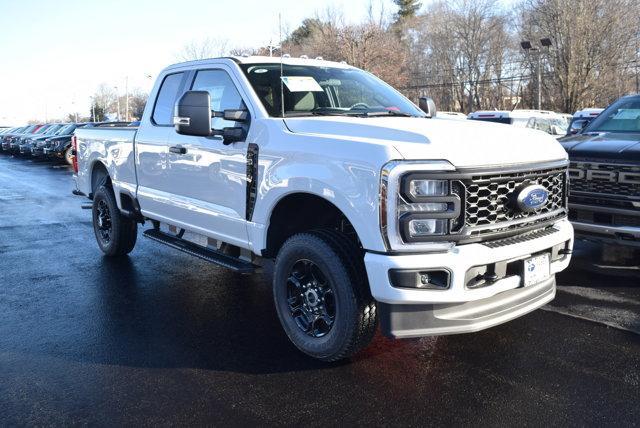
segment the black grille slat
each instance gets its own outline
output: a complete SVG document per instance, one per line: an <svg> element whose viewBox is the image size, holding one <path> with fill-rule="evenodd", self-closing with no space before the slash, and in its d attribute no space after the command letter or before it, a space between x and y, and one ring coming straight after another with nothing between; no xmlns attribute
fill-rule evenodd
<svg viewBox="0 0 640 428"><path fill-rule="evenodd" d="M623 196L632 197L640 197L640 184L628 183L622 183L600 179L587 180L586 178L571 177L570 182L570 193L575 192L606 195L617 197ZM569 168L578 169L591 169L601 171L640 173L640 167L631 165L625 165L609 163L583 162L572 162Z"/></svg>
<svg viewBox="0 0 640 428"><path fill-rule="evenodd" d="M485 242L482 244L490 248L497 248L511 245L528 241L551 235L558 232L558 229L552 228L544 229L511 237L497 240Z"/></svg>

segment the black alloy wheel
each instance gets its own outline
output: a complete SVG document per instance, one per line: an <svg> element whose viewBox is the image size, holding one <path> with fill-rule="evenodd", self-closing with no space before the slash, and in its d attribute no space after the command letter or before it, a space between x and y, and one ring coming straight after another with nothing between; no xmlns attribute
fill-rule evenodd
<svg viewBox="0 0 640 428"><path fill-rule="evenodd" d="M331 283L316 264L309 260L303 259L295 262L291 268L290 274L287 280L287 299L289 310L289 314L294 320L298 328L310 337L318 338L326 335L331 329L334 323L336 314L336 303L333 289Z"/></svg>

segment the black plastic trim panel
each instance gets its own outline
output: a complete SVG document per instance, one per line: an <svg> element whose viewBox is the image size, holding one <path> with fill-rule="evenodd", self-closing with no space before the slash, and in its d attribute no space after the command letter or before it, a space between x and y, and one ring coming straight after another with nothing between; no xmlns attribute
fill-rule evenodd
<svg viewBox="0 0 640 428"><path fill-rule="evenodd" d="M259 148L257 144L249 143L247 151L247 159L246 178L247 182L246 187L246 220L251 221L255 206L257 195L257 190L259 166Z"/></svg>

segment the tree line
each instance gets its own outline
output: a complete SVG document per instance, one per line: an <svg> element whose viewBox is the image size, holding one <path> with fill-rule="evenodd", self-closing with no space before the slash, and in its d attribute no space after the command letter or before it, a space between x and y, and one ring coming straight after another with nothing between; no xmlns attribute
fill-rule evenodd
<svg viewBox="0 0 640 428"><path fill-rule="evenodd" d="M437 0L424 5L418 0L380 1L377 13L370 4L366 19L357 23L348 22L338 10L326 10L306 19L296 28L285 32L281 46L228 49L229 40L207 39L206 43L186 45L179 59L198 59L222 54L303 55L348 63L372 72L413 99L425 95L434 98L439 109L466 112L482 109L536 108L540 89L541 108L570 113L581 108L605 106L618 97L639 90L640 3L636 0L516 0L507 8L497 0ZM522 49L522 41L530 42L530 49ZM548 39L547 46L541 44L541 39Z"/></svg>

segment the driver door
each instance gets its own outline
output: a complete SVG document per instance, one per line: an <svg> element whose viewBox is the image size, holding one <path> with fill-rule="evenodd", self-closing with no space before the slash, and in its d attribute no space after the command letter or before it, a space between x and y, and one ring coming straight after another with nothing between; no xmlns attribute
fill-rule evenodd
<svg viewBox="0 0 640 428"><path fill-rule="evenodd" d="M174 213L179 216L176 220L186 228L237 246L246 247L248 242L245 216L246 198L246 187L247 141L242 141L226 144L221 136L213 136L207 137L180 135L173 131L169 138L169 147L182 147L179 154L176 150L168 152L168 172L170 192L174 199ZM189 89L208 91L211 98L211 110L218 112L228 109L243 109L247 108L229 72L222 67L197 70ZM227 127L244 126L246 136L249 130L248 123L231 122L220 118L212 118L211 125L213 130Z"/></svg>

